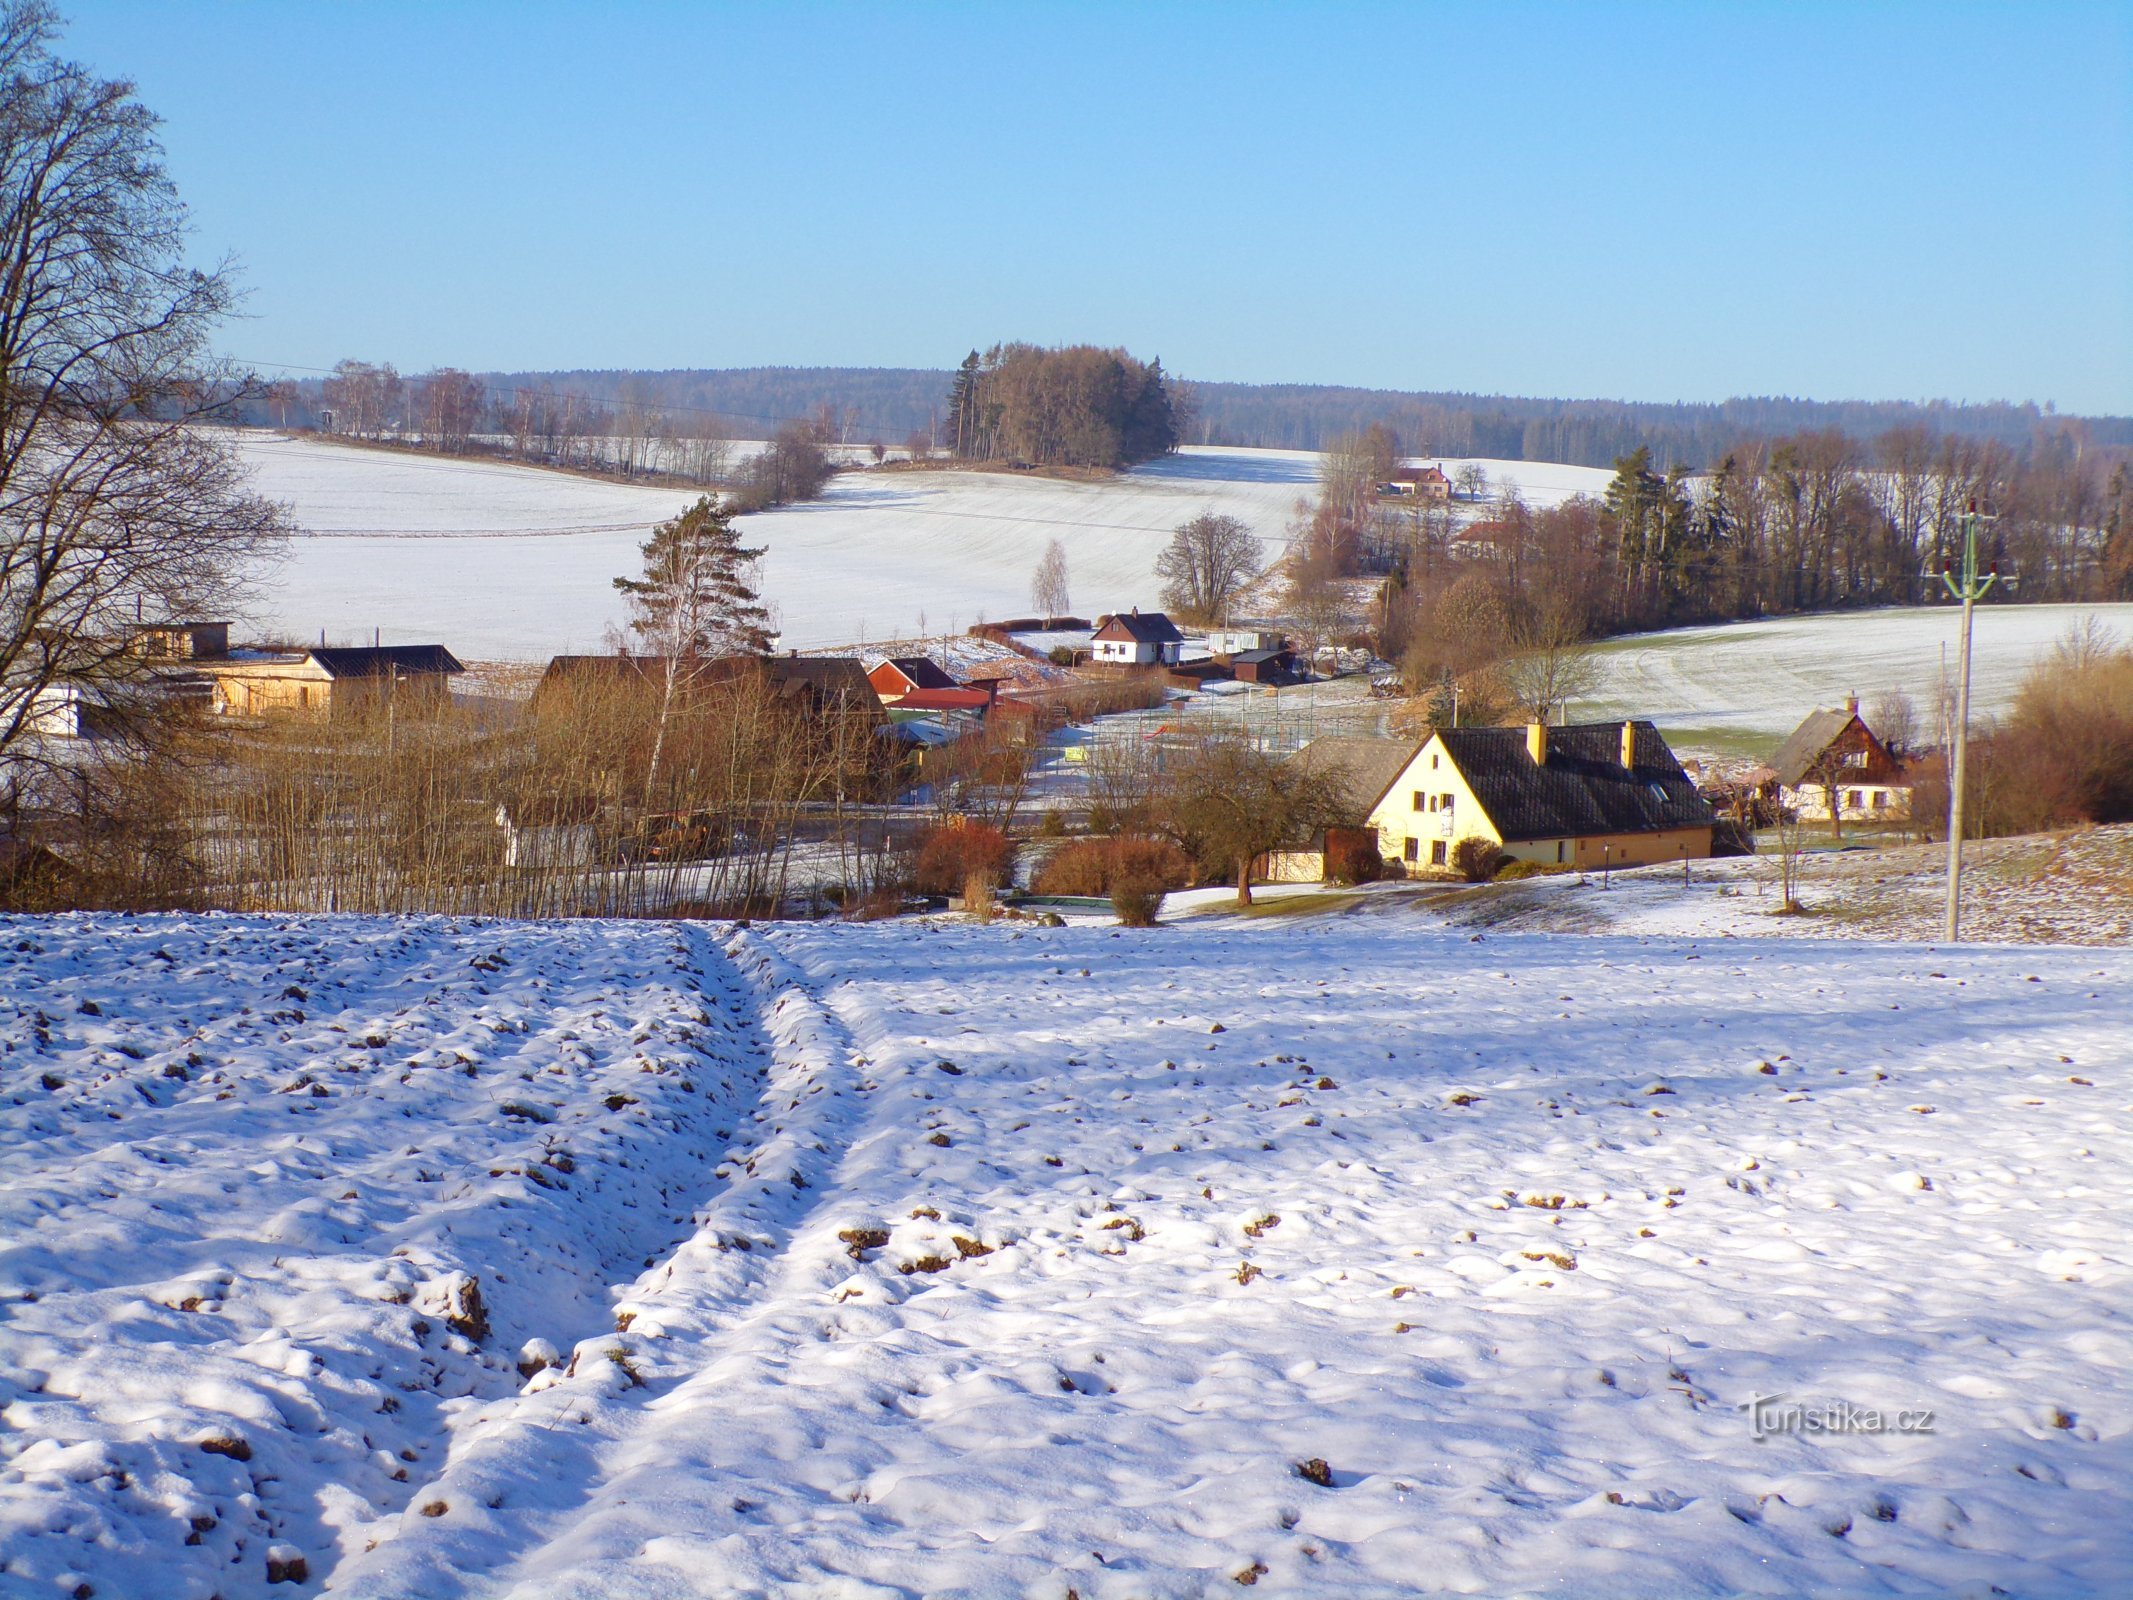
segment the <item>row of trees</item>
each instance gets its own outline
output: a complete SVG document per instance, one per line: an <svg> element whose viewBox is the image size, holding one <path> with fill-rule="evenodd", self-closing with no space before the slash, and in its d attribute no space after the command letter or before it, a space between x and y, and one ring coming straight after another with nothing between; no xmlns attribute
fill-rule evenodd
<svg viewBox="0 0 2133 1600"><path fill-rule="evenodd" d="M1185 397L1156 360L1143 363L1122 350L1082 346L1049 348L1019 343L996 345L982 355L973 349L954 374L947 402L947 445L959 460L1010 461L1033 465L1118 469L1169 454L1179 442Z"/></svg>
<svg viewBox="0 0 2133 1600"><path fill-rule="evenodd" d="M1985 555L2007 580L1999 593L2028 602L2133 598L2133 498L2123 453L2037 447L2019 453L1991 443L1896 429L1864 448L1835 432L1795 436L1744 447L1703 475L1657 469L1643 448L1621 459L1604 495L1537 510L1505 487L1476 520L1443 506L1379 504L1330 491L1296 533L1291 575L1383 573L1375 642L1425 687L1516 655L1562 656L1580 641L1628 631L1829 609L1935 602L1942 565L1960 558L1961 520L1973 503L1990 514Z"/></svg>
<svg viewBox="0 0 2133 1600"><path fill-rule="evenodd" d="M478 376L448 366L405 378L390 364L349 359L338 362L332 375L316 385L314 405L302 385L283 381L269 391L269 416L279 426L310 422L329 432L367 441L402 443L450 454L483 454L630 476L663 476L706 485L723 480L734 457L727 423L719 417L662 407L649 399L638 383L625 382L613 401L597 399L549 383L493 390ZM820 418L811 429L820 438Z"/></svg>

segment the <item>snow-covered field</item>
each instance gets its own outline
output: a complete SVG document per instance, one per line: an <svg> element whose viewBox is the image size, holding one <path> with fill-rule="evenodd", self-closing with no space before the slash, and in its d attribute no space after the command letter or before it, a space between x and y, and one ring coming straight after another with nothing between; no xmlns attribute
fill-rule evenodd
<svg viewBox="0 0 2133 1600"><path fill-rule="evenodd" d="M464 658L528 660L601 648L606 630L623 619L611 579L638 569L638 547L653 524L677 514L692 496L501 463L451 461L251 432L240 443L260 491L287 503L304 534L265 585L259 621L294 637L447 643ZM1172 528L1207 509L1241 518L1275 554L1299 499L1315 495L1319 458L1312 452L1195 447L1102 483L952 471L843 475L822 501L745 518L747 538L767 548L761 581L795 648L904 636L1028 613L1031 571L1054 536L1067 546L1073 604L1083 615L1156 603L1155 559ZM1606 471L1541 463L1481 461L1493 484L1514 480L1536 506L1604 487Z"/></svg>
<svg viewBox="0 0 2133 1600"><path fill-rule="evenodd" d="M1922 729L1929 733L1944 654L1951 680L1958 658L1959 610L1946 606L1809 615L1634 636L1602 647L1605 681L1598 695L1575 706L1574 715L1631 715L1655 719L1682 748L1766 754L1813 709L1841 705L1847 693L1857 692L1865 704L1885 689L1902 688L1918 708ZM2025 671L2072 627L2092 615L2124 643L2133 643L2133 604L1984 605L1974 611L1973 712L1983 717L2006 710Z"/></svg>
<svg viewBox="0 0 2133 1600"><path fill-rule="evenodd" d="M0 924L0 1595L360 1596L1221 1595L1253 1581L1285 1593L2116 1594L2133 1562L2133 1362L2123 1204L2133 1188L2133 952L1450 933L1410 918L1197 922L1140 934L1076 927L514 925L422 920L73 917ZM1910 1431L1771 1431L1791 1404L1869 1409ZM537 1338L563 1365L514 1367Z"/></svg>
<svg viewBox="0 0 2133 1600"><path fill-rule="evenodd" d="M623 618L611 579L638 569L638 547L654 523L679 513L691 496L497 463L447 461L250 433L241 442L259 490L289 504L303 535L267 584L261 619L299 638L369 639L376 628L388 642L444 641L464 657L527 659L600 648L606 629ZM1172 528L1207 509L1238 516L1276 547L1298 497L1314 493L1317 457L1302 452L1192 451L1099 484L975 472L852 474L835 479L826 500L745 518L746 537L767 548L761 583L794 647L913 635L922 613L930 631L1027 613L1030 573L1052 537L1067 545L1074 603L1086 612L1155 603L1154 560Z"/></svg>

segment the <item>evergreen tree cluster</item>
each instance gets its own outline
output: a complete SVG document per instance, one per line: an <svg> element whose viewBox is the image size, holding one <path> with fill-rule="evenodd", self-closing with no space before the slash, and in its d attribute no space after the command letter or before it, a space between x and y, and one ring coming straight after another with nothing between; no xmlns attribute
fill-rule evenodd
<svg viewBox="0 0 2133 1600"><path fill-rule="evenodd" d="M947 400L946 439L953 453L960 459L1118 469L1171 453L1179 442L1179 405L1158 359L1144 363L1122 350L1082 346L1049 348L1019 343L994 346L982 355L973 350L954 373Z"/></svg>

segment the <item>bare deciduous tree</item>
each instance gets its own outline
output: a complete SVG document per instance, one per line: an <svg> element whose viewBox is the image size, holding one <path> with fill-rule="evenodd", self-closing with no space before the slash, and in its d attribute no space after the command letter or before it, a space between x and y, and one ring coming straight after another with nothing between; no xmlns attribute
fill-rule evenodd
<svg viewBox="0 0 2133 1600"><path fill-rule="evenodd" d="M1156 573L1163 581L1163 604L1189 618L1206 621L1222 620L1232 599L1260 570L1260 541L1235 517L1207 512L1178 527L1156 562Z"/></svg>
<svg viewBox="0 0 2133 1600"><path fill-rule="evenodd" d="M1063 543L1054 537L1048 544L1033 573L1030 591L1033 609L1046 620L1067 615L1070 609L1067 556Z"/></svg>
<svg viewBox="0 0 2133 1600"><path fill-rule="evenodd" d="M1902 687L1895 686L1880 693L1869 707L1867 721L1874 732L1891 751L1900 757L1911 752L1918 738L1919 722L1916 705Z"/></svg>
<svg viewBox="0 0 2133 1600"><path fill-rule="evenodd" d="M1330 824L1351 820L1344 786L1337 775L1314 772L1234 736L1209 737L1188 749L1166 771L1162 804L1162 829L1196 857L1204 869L1233 876L1239 906L1250 906L1253 867L1259 856L1283 846L1301 844Z"/></svg>
<svg viewBox="0 0 2133 1600"><path fill-rule="evenodd" d="M256 388L208 360L208 335L234 299L230 272L184 267L185 213L164 170L153 117L125 82L107 81L52 55L56 13L37 0L0 5L0 616L0 804L21 800L25 778L44 768L49 716L81 703L120 712L145 706L148 668L128 637L134 620L211 615L232 605L247 572L284 530L278 508L252 494L227 437L202 425L223 420Z"/></svg>
<svg viewBox="0 0 2133 1600"><path fill-rule="evenodd" d="M1507 642L1513 653L1495 669L1499 681L1517 706L1535 720L1544 721L1571 700L1591 695L1599 686L1603 676L1601 657L1574 620L1561 610L1552 609L1515 618L1509 627Z"/></svg>

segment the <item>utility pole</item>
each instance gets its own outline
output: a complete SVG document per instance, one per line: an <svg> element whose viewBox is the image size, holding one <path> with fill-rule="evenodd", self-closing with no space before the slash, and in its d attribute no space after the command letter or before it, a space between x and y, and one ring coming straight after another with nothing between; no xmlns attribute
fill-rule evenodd
<svg viewBox="0 0 2133 1600"><path fill-rule="evenodd" d="M1957 706L1953 734L1953 757L1950 780L1948 849L1944 938L1952 942L1958 938L1961 902L1962 838L1970 692L1973 607L1998 578L1996 570L1979 577L1977 539L1980 524L1989 519L1979 516L1974 499L1961 519L1964 546L1961 579L1944 567L1942 576L1949 593L1961 603Z"/></svg>

